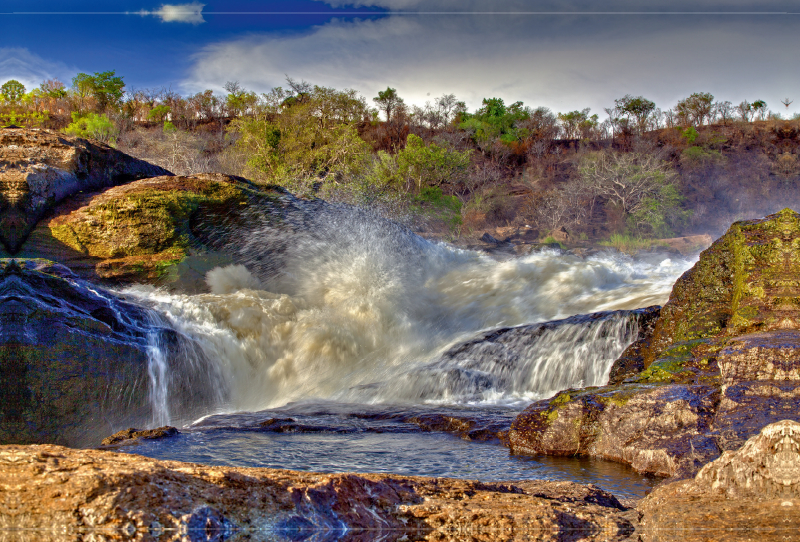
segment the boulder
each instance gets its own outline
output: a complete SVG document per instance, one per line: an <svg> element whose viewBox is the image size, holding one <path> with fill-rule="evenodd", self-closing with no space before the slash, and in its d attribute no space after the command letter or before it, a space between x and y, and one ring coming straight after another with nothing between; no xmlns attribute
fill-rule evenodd
<svg viewBox="0 0 800 542"><path fill-rule="evenodd" d="M42 541L70 538L157 540L224 540L228 538L283 541L312 539L352 541L381 540L462 540L473 535L482 541L485 534L510 540L627 540L634 530L631 514L613 496L597 488L568 482L525 481L512 483L482 483L476 481L374 474L320 474L258 468L235 468L156 460L140 456L96 450L76 450L50 445L31 446L0 446L0 527L15 532L31 532Z"/></svg>
<svg viewBox="0 0 800 542"><path fill-rule="evenodd" d="M0 260L0 443L56 443L74 446L97 445L103 437L124 427L153 423L159 406L154 398L154 381L150 370L156 352L174 360L163 382L170 390L163 407L173 406L170 413L176 421L191 418L220 398L208 376L210 368L201 354L189 340L158 324L146 309L130 303L103 289L84 283L63 266L43 260Z"/></svg>
<svg viewBox="0 0 800 542"><path fill-rule="evenodd" d="M210 268L231 263L230 255L213 250L236 225L247 223L254 206L267 214L271 208L283 209L277 198L290 196L279 188L260 188L243 179L220 174L200 174L191 176L164 176L136 181L97 192L73 196L54 209L52 217L41 222L31 234L21 253L26 256L47 257L67 264L84 278L117 284L131 282L165 284L177 284L185 290L204 289L203 277Z"/></svg>
<svg viewBox="0 0 800 542"><path fill-rule="evenodd" d="M547 238L552 237L556 242L561 243L568 243L572 241L572 236L564 227L560 227L552 230L548 233Z"/></svg>
<svg viewBox="0 0 800 542"><path fill-rule="evenodd" d="M575 454L606 458L629 464L641 472L675 477L694 475L700 467L724 451L736 449L766 425L785 419L800 420L800 215L788 209L762 219L738 222L699 257L699 262L679 279L654 325L614 363L608 387L567 391L529 406L514 422L509 433L509 445L514 453Z"/></svg>
<svg viewBox="0 0 800 542"><path fill-rule="evenodd" d="M687 541L709 540L709 535L713 533L714 539L740 541L753 540L755 535L761 541L781 541L795 538L800 527L800 423L786 420L766 425L737 451L727 451L718 459L704 466L693 479L679 481L659 486L639 504L638 509L641 516L641 526L638 532L644 542L672 541L678 538Z"/></svg>
<svg viewBox="0 0 800 542"><path fill-rule="evenodd" d="M162 168L134 158L100 143L64 135L50 130L11 128L0 128L0 242L11 255L16 254L37 222L56 204L68 196L84 191L94 190L127 182L132 180L172 174Z"/></svg>

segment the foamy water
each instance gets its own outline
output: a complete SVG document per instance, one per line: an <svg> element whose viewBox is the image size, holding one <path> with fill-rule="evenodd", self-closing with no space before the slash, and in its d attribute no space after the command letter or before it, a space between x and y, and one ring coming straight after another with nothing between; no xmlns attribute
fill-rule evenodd
<svg viewBox="0 0 800 542"><path fill-rule="evenodd" d="M155 309L173 328L193 339L214 365L225 400L210 408L213 412L259 410L302 399L327 399L366 403L393 401L503 404L538 398L571 386L604 384L611 363L634 338L636 330L624 316L591 326L569 324L544 333L508 366L482 360L436 361L443 351L485 329L546 321L604 310L630 309L666 302L673 283L693 262L667 259L658 263L638 262L624 255L600 254L586 259L546 251L504 261L407 236L399 245L365 241L301 246L286 260L281 277L260 276L257 263L218 268L208 274L209 294L177 295L142 285L126 289L123 293Z"/></svg>

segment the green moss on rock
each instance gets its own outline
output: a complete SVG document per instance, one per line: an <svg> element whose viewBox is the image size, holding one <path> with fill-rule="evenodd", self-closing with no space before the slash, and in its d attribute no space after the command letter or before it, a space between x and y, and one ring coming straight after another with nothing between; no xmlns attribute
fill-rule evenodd
<svg viewBox="0 0 800 542"><path fill-rule="evenodd" d="M97 276L103 279L152 281L164 276L187 256L191 248L199 244L190 231L190 222L199 212L208 217L227 216L249 203L253 197L270 197L270 193L239 179L223 175L203 175L185 177L161 177L139 181L86 196L72 204L71 209L52 218L47 225L52 237L70 249L101 262L95 265Z"/></svg>
<svg viewBox="0 0 800 542"><path fill-rule="evenodd" d="M799 328L796 312L800 305L800 216L789 208L759 220L742 221L733 224L727 233L702 254L697 264L677 281L669 301L663 308L650 346L645 355L645 368L655 362L673 344L705 338L725 337L780 328Z"/></svg>

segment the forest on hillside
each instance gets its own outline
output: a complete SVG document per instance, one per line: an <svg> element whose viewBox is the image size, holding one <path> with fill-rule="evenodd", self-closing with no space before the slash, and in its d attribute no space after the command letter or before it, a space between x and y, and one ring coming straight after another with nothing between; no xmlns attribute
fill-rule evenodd
<svg viewBox="0 0 800 542"><path fill-rule="evenodd" d="M453 240L478 237L485 231L524 229L543 239L555 231L567 231L573 240L600 241L612 238L653 239L696 233L721 234L733 220L762 216L788 206L800 209L800 115L786 118L770 110L764 101L719 102L710 93L696 92L663 110L645 97L624 95L604 110L605 119L588 109L560 112L493 97L485 98L480 108L471 112L454 94L443 95L421 106L408 105L391 86L368 99L354 89L334 89L288 78L285 85L259 95L229 81L222 95L209 90L185 97L166 88L132 89L113 71L77 74L69 85L50 79L31 91L14 79L0 85L0 123L7 125L48 128L76 136L92 138L180 174L214 172L242 176L259 183L280 185L299 195L365 206L424 231Z"/></svg>

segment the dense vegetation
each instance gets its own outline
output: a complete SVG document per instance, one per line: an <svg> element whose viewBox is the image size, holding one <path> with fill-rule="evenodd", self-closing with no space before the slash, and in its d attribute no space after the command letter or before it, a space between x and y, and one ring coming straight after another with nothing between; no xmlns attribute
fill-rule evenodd
<svg viewBox="0 0 800 542"><path fill-rule="evenodd" d="M800 118L785 119L768 109L765 101L717 102L710 93L694 93L664 112L646 97L625 95L605 111L605 121L588 109L557 113L492 96L472 113L451 93L422 106L407 106L394 88L388 88L369 101L353 89L338 90L287 78L287 85L259 95L229 81L222 96L209 90L185 97L164 89L127 89L123 78L111 71L76 75L69 86L51 79L30 91L13 79L0 86L0 123L45 127L99 140L178 173L223 172L286 187L299 194L372 206L382 212L452 237L478 235L493 228L526 226L543 238L563 227L576 239L663 237L698 232L720 233L733 220L800 204L796 189L800 176Z"/></svg>

